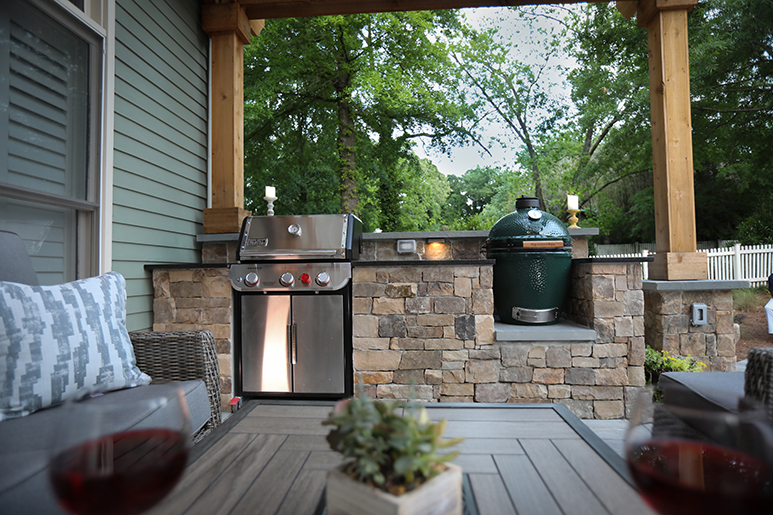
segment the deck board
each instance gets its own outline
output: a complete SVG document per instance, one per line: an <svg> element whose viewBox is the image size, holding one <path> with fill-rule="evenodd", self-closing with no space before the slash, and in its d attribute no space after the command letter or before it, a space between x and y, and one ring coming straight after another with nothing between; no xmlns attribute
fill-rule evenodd
<svg viewBox="0 0 773 515"><path fill-rule="evenodd" d="M599 455L581 441L558 440L553 443L572 466L584 480L595 494L611 513L624 513L632 515L653 515L652 510L640 502L639 496L632 488L625 488L626 484L622 478L605 464Z"/></svg>
<svg viewBox="0 0 773 515"><path fill-rule="evenodd" d="M539 440L529 439L520 441L532 463L559 506L566 513L571 513L575 515L601 515L609 513L579 475L558 450L552 441L543 439Z"/></svg>
<svg viewBox="0 0 773 515"><path fill-rule="evenodd" d="M508 456L498 455L494 458L505 486L514 502L518 515L561 515L562 512L531 462L528 456Z"/></svg>
<svg viewBox="0 0 773 515"><path fill-rule="evenodd" d="M258 476L244 495L234 507L232 513L276 513L281 505L308 457L308 452L298 451L278 451Z"/></svg>
<svg viewBox="0 0 773 515"><path fill-rule="evenodd" d="M516 513L501 477L497 474L469 474L469 478L474 492L477 508L480 515L507 515Z"/></svg>

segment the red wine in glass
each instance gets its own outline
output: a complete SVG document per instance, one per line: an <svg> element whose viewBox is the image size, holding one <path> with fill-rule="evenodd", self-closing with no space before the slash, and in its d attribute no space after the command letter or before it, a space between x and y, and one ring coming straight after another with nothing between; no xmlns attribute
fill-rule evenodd
<svg viewBox="0 0 773 515"><path fill-rule="evenodd" d="M160 501L175 486L186 465L189 446L189 439L178 431L163 429L145 429L107 435L78 445L59 453L51 461L51 475L53 487L61 505L64 509L77 515L133 515L144 512Z"/></svg>
<svg viewBox="0 0 773 515"><path fill-rule="evenodd" d="M660 515L698 515L731 514L736 515L773 514L773 496L770 466L747 454L705 442L665 438L654 438L640 442L629 448L627 457L630 472L643 497Z"/></svg>

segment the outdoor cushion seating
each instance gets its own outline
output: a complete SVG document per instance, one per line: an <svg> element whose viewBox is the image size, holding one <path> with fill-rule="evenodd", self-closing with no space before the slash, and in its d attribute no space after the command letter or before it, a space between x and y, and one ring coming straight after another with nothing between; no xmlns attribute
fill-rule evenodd
<svg viewBox="0 0 773 515"><path fill-rule="evenodd" d="M773 348L755 348L750 351L745 372L672 372L661 374L658 385L663 391L664 404L655 406L652 432L654 436L681 436L693 439L706 440L746 452L773 465ZM731 420L726 423L718 423L722 418L706 416L705 412L721 414L740 414L740 418Z"/></svg>
<svg viewBox="0 0 773 515"><path fill-rule="evenodd" d="M681 407L705 410L715 410L736 413L745 405L756 402L762 404L767 408L771 421L773 421L773 348L754 348L749 353L745 372L668 372L660 375L658 386L663 390L664 404Z"/></svg>
<svg viewBox="0 0 773 515"><path fill-rule="evenodd" d="M668 372L660 375L658 385L663 391L665 404L704 410L715 410L731 412L738 412L738 400L744 395L744 372Z"/></svg>
<svg viewBox="0 0 773 515"><path fill-rule="evenodd" d="M148 413L129 409L133 401L176 388L182 389L189 410L193 440L198 441L220 423L220 400L219 371L213 334L209 331L159 332L126 333L125 282L119 274L113 273L55 286L38 286L36 276L21 239L14 233L0 231L0 397L0 513L59 513L49 482L47 470L52 444L64 410L61 403L80 394L84 388L96 385L106 394L86 401L95 405L107 404L127 406L121 417L112 420L107 432L126 431L150 420Z"/></svg>

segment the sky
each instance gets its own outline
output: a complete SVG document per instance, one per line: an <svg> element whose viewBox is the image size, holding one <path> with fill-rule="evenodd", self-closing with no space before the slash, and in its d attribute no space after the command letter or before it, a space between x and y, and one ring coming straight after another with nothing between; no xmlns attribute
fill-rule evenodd
<svg viewBox="0 0 773 515"><path fill-rule="evenodd" d="M420 157L429 159L436 165L440 172L449 175L462 175L467 171L478 166L484 167L489 166L494 167L511 168L515 167L515 159L518 149L503 149L498 145L490 147L491 156L482 152L479 147L470 146L453 148L449 157L426 147L426 142L421 142L413 149ZM469 23L475 27L482 27L495 23L499 25L499 32L504 36L516 39L520 48L524 49L525 53L536 52L541 44L540 38L530 37L527 23L519 17L517 11L506 8L478 8L474 9L465 9L464 13ZM548 76L548 80L560 85L553 94L569 99L569 90L561 86L565 81L563 75L554 70ZM498 124L491 124L484 133L483 141L487 143L491 136L508 133L506 128ZM537 23L545 27L558 27L558 22L544 19ZM531 64L538 63L534 58L519 56L524 62ZM571 67L572 63L565 60L560 64Z"/></svg>

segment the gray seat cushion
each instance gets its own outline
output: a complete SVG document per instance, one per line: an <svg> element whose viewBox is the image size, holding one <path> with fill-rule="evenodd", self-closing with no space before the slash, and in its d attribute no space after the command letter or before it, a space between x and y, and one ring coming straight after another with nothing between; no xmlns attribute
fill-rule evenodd
<svg viewBox="0 0 773 515"><path fill-rule="evenodd" d="M739 411L739 400L744 396L744 372L669 372L660 375L658 385L663 391L665 404L689 408L705 410L716 410L734 413Z"/></svg>
<svg viewBox="0 0 773 515"><path fill-rule="evenodd" d="M61 405L41 410L27 416L0 422L0 510L3 514L64 513L58 508L49 483L47 468L54 436L60 425ZM134 412L128 408L134 400L151 397L159 391L168 391L176 386L182 388L189 408L193 433L205 425L211 415L206 387L203 381L197 380L166 384L154 384L111 392L88 401L95 404L109 403L124 404L128 407L121 417L113 419L111 427L106 428L106 433L115 432L151 425L163 425L163 421L157 424L158 420L143 412Z"/></svg>
<svg viewBox="0 0 773 515"><path fill-rule="evenodd" d="M39 284L37 276L24 244L20 237L15 233L7 231L0 231L0 281L10 281L34 286Z"/></svg>

